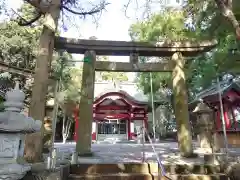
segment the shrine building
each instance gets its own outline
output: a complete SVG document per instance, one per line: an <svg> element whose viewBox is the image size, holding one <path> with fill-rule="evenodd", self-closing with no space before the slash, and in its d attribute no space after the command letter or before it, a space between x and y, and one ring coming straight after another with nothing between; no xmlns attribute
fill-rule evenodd
<svg viewBox="0 0 240 180"><path fill-rule="evenodd" d="M232 146L239 147L240 147L240 137L239 139L240 131L240 80L238 79L231 79L229 80L221 81L220 84L220 91L222 95L222 100L223 114L225 125L226 132L228 140L228 144ZM190 105L190 107L195 107L196 103L198 103L200 99L205 103L211 108L213 109L214 115L214 119L215 129L219 136L219 140L222 147L223 145L223 126L221 116L221 105L219 99L219 94L218 85L216 84L210 87L197 94L196 98Z"/></svg>
<svg viewBox="0 0 240 180"><path fill-rule="evenodd" d="M148 127L149 120L148 117L148 113L151 109L148 104L148 97L143 94L137 87L135 83L127 82L118 83L110 82L96 82L95 87L93 109L92 134L92 141L103 141L107 139L113 139L121 141L124 140L130 140L134 139L134 134L139 133L142 126ZM78 126L78 109L75 109L75 130L74 135L76 141L76 130ZM79 108L81 111L81 106Z"/></svg>

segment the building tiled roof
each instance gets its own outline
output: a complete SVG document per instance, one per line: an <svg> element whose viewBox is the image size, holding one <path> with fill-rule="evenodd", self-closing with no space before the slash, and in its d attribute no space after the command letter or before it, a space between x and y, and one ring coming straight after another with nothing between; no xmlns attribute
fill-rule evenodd
<svg viewBox="0 0 240 180"><path fill-rule="evenodd" d="M130 99L131 99L137 103L142 104L146 104L150 105L150 101L148 95L145 95L142 90L138 88L136 83L130 82L118 82L105 81L101 82L95 82L94 89L94 98L95 100L99 98L101 96L107 93L112 92L117 92L121 93L125 95ZM162 104L164 104L165 100L162 96L158 98L158 95L156 95L156 97L154 100L154 101L157 105ZM50 104L54 104L54 102L53 98L49 100L48 100L47 104L49 104L48 106L52 106Z"/></svg>
<svg viewBox="0 0 240 180"><path fill-rule="evenodd" d="M128 99L133 102L136 102L138 104L147 104L148 102L148 101L141 98L137 98L132 96L128 93L126 91L118 89L108 89L106 90L101 93L96 97L95 96L95 100L96 100L102 96L106 94L114 92L114 93L118 93L123 95Z"/></svg>
<svg viewBox="0 0 240 180"><path fill-rule="evenodd" d="M137 101L142 102L148 102L148 96L144 95L144 93L137 87L136 83L128 82L116 82L118 83L111 82L107 81L109 82L95 82L94 95L95 98L99 97L99 96L111 91L112 92L116 92L121 91L126 93Z"/></svg>
<svg viewBox="0 0 240 180"><path fill-rule="evenodd" d="M218 84L215 84L210 87L204 90L197 94L194 100L190 104L194 102L198 101L207 97L217 95L219 93ZM220 84L220 92L223 94L231 89L236 89L234 90L240 91L240 81L239 79L237 80L231 80L221 81Z"/></svg>

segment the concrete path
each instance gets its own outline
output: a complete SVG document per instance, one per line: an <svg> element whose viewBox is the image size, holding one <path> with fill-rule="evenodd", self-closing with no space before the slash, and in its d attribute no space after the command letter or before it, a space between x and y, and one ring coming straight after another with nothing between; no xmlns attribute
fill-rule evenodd
<svg viewBox="0 0 240 180"><path fill-rule="evenodd" d="M110 163L133 162L143 162L143 152L145 152L145 160L148 162L156 162L156 156L154 153L150 144L145 144L144 148L141 144L137 144L129 143L131 144L123 143L118 144L92 144L92 152L94 153L94 157L89 157L79 158L79 163ZM155 149L159 156L161 160L165 163L175 163L180 164L193 163L193 160L196 164L196 159L190 160L192 159L184 159L180 157L178 149L178 144L175 142L164 142L160 143L154 144ZM59 149L59 152L63 152L68 153L74 152L75 148L75 143L69 143L65 144L57 143L56 142L55 147ZM199 163L202 163L203 158L198 158Z"/></svg>
<svg viewBox="0 0 240 180"><path fill-rule="evenodd" d="M100 144L92 144L92 151L95 155L92 157L82 157L78 159L79 163L114 163L135 162L139 162L139 163L143 161L143 151L145 154L145 162L156 162L156 155L153 151L152 146L149 144L141 145L143 144L125 143L114 144L106 143L102 143ZM198 147L196 142L194 142L194 152L199 154L199 158L189 159L180 157L178 149L178 145L177 142L163 142L154 144L155 149L161 161L164 163L187 164L198 163L203 164L203 156L206 152L205 150ZM57 148L60 153L58 154L69 154L75 151L76 143L68 143L64 144L60 143L55 143L55 147ZM231 148L229 150L230 154L236 158L240 157L240 148Z"/></svg>

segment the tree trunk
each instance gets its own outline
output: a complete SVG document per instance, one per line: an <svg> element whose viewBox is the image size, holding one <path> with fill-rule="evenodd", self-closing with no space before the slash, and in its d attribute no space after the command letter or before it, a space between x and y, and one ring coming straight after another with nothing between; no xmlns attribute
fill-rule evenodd
<svg viewBox="0 0 240 180"><path fill-rule="evenodd" d="M37 9L42 13L45 13L49 10L47 6L45 5L43 4L45 3L41 3L44 1L40 0L26 0L26 2L27 2Z"/></svg>
<svg viewBox="0 0 240 180"><path fill-rule="evenodd" d="M234 0L234 5L232 0L228 0L226 4L225 1L221 0L215 0L215 1L217 5L220 10L221 14L229 20L229 21L233 26L236 32L237 38L240 39L240 28L239 23L235 15L234 14L233 10L233 6L238 6L236 5L240 2L238 0Z"/></svg>
<svg viewBox="0 0 240 180"><path fill-rule="evenodd" d="M84 62L83 69L82 77L81 96L79 107L79 120L77 132L77 140L76 151L77 151L79 155L91 154L92 129L93 113L94 88L95 76L95 67L96 55L94 51L87 51L85 54L84 58L89 60L88 61L90 62Z"/></svg>
<svg viewBox="0 0 240 180"><path fill-rule="evenodd" d="M67 136L66 138L65 129L66 131L65 127L66 125L65 124L66 120L66 116L65 113L63 113L63 117L62 128L62 132L63 144L67 143L66 142Z"/></svg>
<svg viewBox="0 0 240 180"><path fill-rule="evenodd" d="M184 68L185 61L181 53L174 53L173 57L172 55L172 60L174 64L173 75L172 73L173 79L173 83L174 103L174 109L176 118L177 128L178 138L179 148L181 155L185 157L189 157L193 155L192 139L191 130L189 119L188 103L188 99L186 86Z"/></svg>
<svg viewBox="0 0 240 180"><path fill-rule="evenodd" d="M55 32L47 26L46 26L48 22L44 22L44 26L40 37L39 54L36 63L34 79L34 83L32 91L32 95L30 107L29 112L29 116L33 117L34 119L43 121L45 114L45 108L47 91L48 87L49 65L51 61L53 52L54 44L54 38ZM42 125L41 132L35 133L35 135L31 135L27 136L26 140L25 153L25 157L27 161L33 162L37 162L42 160L42 155L43 143L42 141L44 133L44 128ZM61 0L52 0L51 5L48 10L50 10L45 14L51 16L53 21L49 22L52 26L52 22L55 22L54 26L57 27L57 23L59 18L60 10L60 6Z"/></svg>
<svg viewBox="0 0 240 180"><path fill-rule="evenodd" d="M69 137L71 125L72 125L72 121L68 119L67 120L67 121L65 125L64 126L64 131L62 135L63 137L63 144L65 144L68 137Z"/></svg>
<svg viewBox="0 0 240 180"><path fill-rule="evenodd" d="M72 126L72 122L68 117L67 119L65 112L64 114L62 128L63 145L64 144L65 144L70 132L71 124Z"/></svg>

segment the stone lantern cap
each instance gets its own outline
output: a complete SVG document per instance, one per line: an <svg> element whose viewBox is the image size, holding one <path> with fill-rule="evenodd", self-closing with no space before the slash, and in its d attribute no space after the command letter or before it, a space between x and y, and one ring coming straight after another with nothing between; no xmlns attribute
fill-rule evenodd
<svg viewBox="0 0 240 180"><path fill-rule="evenodd" d="M202 100L201 102L197 104L197 105L193 111L193 113L197 114L200 113L210 113L214 111L206 105Z"/></svg>
<svg viewBox="0 0 240 180"><path fill-rule="evenodd" d="M32 118L20 113L24 106L24 102L25 96L24 92L19 89L19 82L16 82L15 88L11 90L6 93L6 100L4 103L5 111L0 113L0 132L20 132L29 133L37 131L39 131L41 127L42 123L41 121L37 120L35 120Z"/></svg>

